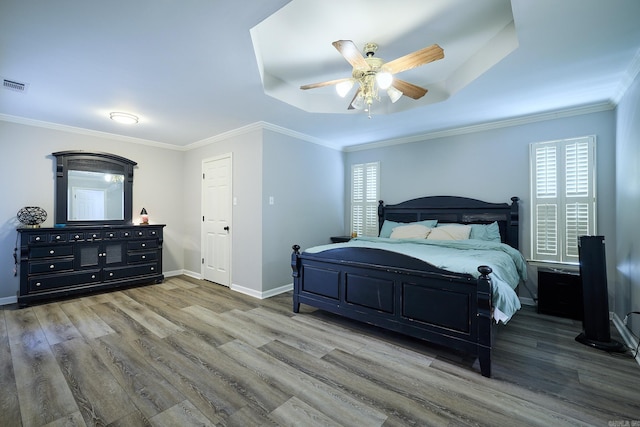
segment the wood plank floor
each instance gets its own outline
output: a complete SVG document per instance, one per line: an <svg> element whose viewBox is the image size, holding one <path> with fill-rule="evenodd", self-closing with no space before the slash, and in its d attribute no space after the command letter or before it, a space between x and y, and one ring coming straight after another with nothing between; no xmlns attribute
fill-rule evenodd
<svg viewBox="0 0 640 427"><path fill-rule="evenodd" d="M579 344L573 339L581 330L581 322L537 314L532 308L523 308L508 325L499 328L494 349L493 379L481 377L477 362L468 356L302 306L300 314L291 313L291 293L260 301L211 283L180 276L158 284L24 308L6 307L0 312L0 426L181 426L200 425L239 426L423 426L427 425L546 426L579 425L608 426L640 425L640 368L630 355L613 355Z"/></svg>

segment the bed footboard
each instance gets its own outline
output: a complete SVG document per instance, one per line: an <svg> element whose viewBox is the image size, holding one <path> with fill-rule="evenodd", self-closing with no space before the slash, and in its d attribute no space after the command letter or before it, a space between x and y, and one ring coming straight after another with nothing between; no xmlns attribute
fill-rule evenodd
<svg viewBox="0 0 640 427"><path fill-rule="evenodd" d="M300 247L294 244L291 259L292 274L294 283L293 302L293 312L299 312L300 304L306 304L333 313L475 355L479 358L482 376L491 377L492 294L490 274L492 270L486 266L479 266L480 277L476 279L469 275L449 273L422 262L424 269L413 259L395 259L386 265L364 261L372 256L355 249L340 252L339 256L300 253Z"/></svg>

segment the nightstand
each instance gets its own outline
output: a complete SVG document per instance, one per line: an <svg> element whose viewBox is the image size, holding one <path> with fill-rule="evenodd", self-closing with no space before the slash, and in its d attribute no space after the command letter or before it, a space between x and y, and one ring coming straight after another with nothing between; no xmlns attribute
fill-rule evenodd
<svg viewBox="0 0 640 427"><path fill-rule="evenodd" d="M332 243L340 243L347 242L351 240L351 236L332 236L334 237L330 237Z"/></svg>
<svg viewBox="0 0 640 427"><path fill-rule="evenodd" d="M579 320L583 320L583 303L581 278L578 272L554 269L538 268L538 311L539 313Z"/></svg>

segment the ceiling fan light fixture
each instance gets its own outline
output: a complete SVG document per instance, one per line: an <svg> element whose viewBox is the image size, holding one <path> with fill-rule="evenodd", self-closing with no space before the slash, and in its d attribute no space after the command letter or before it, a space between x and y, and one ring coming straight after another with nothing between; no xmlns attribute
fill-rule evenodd
<svg viewBox="0 0 640 427"><path fill-rule="evenodd" d="M396 102L402 97L403 93L399 90L392 86L391 86L387 89L387 93L392 103Z"/></svg>
<svg viewBox="0 0 640 427"><path fill-rule="evenodd" d="M126 124L134 124L138 123L139 119L138 117L132 114L121 112L111 112L110 114L110 118L115 121L119 123Z"/></svg>
<svg viewBox="0 0 640 427"><path fill-rule="evenodd" d="M336 85L336 90L339 96L343 98L344 98L354 85L354 81L352 80L348 80L341 82Z"/></svg>
<svg viewBox="0 0 640 427"><path fill-rule="evenodd" d="M352 107L358 110L360 110L364 109L365 105L364 96L363 97L362 93L359 93L353 101L351 105L352 105Z"/></svg>
<svg viewBox="0 0 640 427"><path fill-rule="evenodd" d="M391 85L393 81L393 77L391 73L385 71L381 71L376 74L376 81L379 88L384 90L388 89Z"/></svg>

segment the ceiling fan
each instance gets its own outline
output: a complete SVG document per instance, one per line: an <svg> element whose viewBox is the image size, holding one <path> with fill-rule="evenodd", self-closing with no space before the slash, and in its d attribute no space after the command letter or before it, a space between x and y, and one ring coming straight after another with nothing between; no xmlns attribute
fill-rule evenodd
<svg viewBox="0 0 640 427"><path fill-rule="evenodd" d="M424 48L386 63L381 58L373 57L378 47L375 43L367 43L363 49L364 57L358 50L354 43L350 40L339 40L331 43L353 67L352 77L311 84L304 85L299 88L303 90L335 85L339 95L344 98L357 81L359 87L347 109L363 109L368 112L371 118L371 108L374 99L379 100L379 89L386 90L393 104L403 95L415 99L419 99L427 93L426 89L394 77L395 74L444 58L444 50L436 44Z"/></svg>

